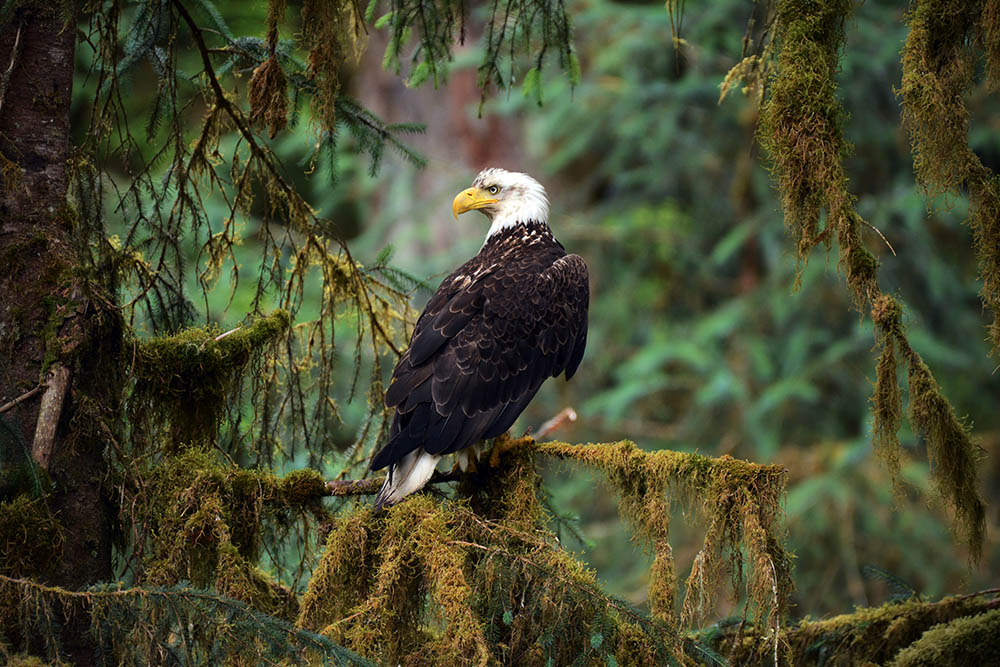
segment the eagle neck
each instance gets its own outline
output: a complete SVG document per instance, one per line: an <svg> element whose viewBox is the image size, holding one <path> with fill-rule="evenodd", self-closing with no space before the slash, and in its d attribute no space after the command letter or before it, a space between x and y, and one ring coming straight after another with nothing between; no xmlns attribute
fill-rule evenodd
<svg viewBox="0 0 1000 667"><path fill-rule="evenodd" d="M523 220L501 224L499 219L493 222L484 242L483 246L484 250L492 246L503 245L512 240L516 239L521 240L525 238L537 238L541 240L555 240L549 227L545 221L531 220Z"/></svg>

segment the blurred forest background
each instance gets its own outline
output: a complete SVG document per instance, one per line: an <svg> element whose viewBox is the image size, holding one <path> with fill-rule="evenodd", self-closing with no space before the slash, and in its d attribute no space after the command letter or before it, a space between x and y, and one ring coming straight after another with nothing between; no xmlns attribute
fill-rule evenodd
<svg viewBox="0 0 1000 667"><path fill-rule="evenodd" d="M581 77L576 87L553 66L542 71L541 84L516 87L482 102L476 83L476 37L484 19L474 16L447 78L418 85L383 69L384 31L373 30L357 68L340 74L342 90L389 122L422 123L426 130L403 141L427 161L422 169L393 154L372 174L369 160L350 139L319 161L306 105L296 125L271 140L295 184L364 265L387 262L418 280L411 299L418 311L444 275L479 250L486 218L451 219L449 201L483 166L499 166L532 174L546 186L553 204L551 225L564 246L586 258L592 277L590 340L581 371L572 382L550 381L520 419L515 432L537 427L565 407L575 407L580 419L554 435L574 443L632 438L644 449L668 448L786 465L790 474L785 508L790 549L796 554L793 616L826 614L914 595L932 597L994 585L1000 562L996 539L1000 515L1000 378L989 350L964 197L928 200L918 191L897 95L907 2L873 1L860 4L849 21L839 81L853 153L846 166L859 211L885 238L869 229L865 242L881 263L882 288L905 303L910 340L932 369L958 412L967 415L985 452L980 480L989 508L984 562L971 570L964 549L951 538L946 512L932 504L924 444L903 426L905 494L894 499L888 472L873 456L870 405L875 363L873 326L854 310L834 253L799 264L756 140L756 101L734 91L720 102L720 83L738 60L754 3L738 0L686 4L678 44L671 40L672 18L661 3L578 0L569 4ZM578 531L562 534L565 546L581 551L610 591L639 606L645 603L650 556L630 543L613 495L583 468L553 466L544 474L553 510L577 520ZM225 273L204 301L195 298L189 323L216 322L224 331L242 321L256 295L250 280L231 290ZM1000 169L1000 99L977 88L967 101L972 113L970 144L986 165ZM336 386L340 420L327 432L342 453L351 450L371 413L365 394L343 381ZM260 34L267 8L261 4L222 0L215 5L235 34ZM263 248L252 217L235 252L240 266L255 267ZM83 48L73 109L83 119L94 93ZM142 120L157 93L139 75L131 83L128 102ZM688 563L701 542L678 521L671 541L679 562ZM334 378L353 375L352 343L342 337ZM204 199L209 220L228 218L228 201L218 194ZM321 288L314 282L299 317L315 316ZM317 462L329 478L340 472L344 459L332 454ZM290 470L311 462L307 451L283 464ZM196 272L191 271L190 294L200 294ZM191 242L188 262L197 262L198 246Z"/></svg>
<svg viewBox="0 0 1000 667"><path fill-rule="evenodd" d="M140 499L155 496L153 473L167 476L181 435L212 444L236 466L262 466L280 474L310 466L327 478L356 478L386 429L380 398L406 327L382 331L374 309L395 325L412 321L441 279L482 245L487 220L472 215L452 220L450 202L484 166L530 173L548 188L552 229L568 250L584 257L591 270L590 334L586 356L574 381L550 380L513 429L517 436L571 406L579 417L553 435L574 444L632 439L645 451L667 449L784 465L789 473L784 507L788 549L795 554L792 618L826 615L911 597L929 599L996 586L1000 563L1000 370L990 347L966 196L930 199L916 186L909 140L900 123L901 50L906 39L908 3L870 0L854 7L837 79L853 153L845 162L868 250L878 258L881 289L904 304L906 333L982 449L978 483L986 505L986 539L979 564L951 532L952 518L936 499L925 444L903 419L901 492L873 450L871 403L877 354L874 324L854 304L835 250L800 261L757 139L760 88L720 95L725 77L769 28L767 8L747 0L718 0L706 3L574 0L565 5L573 23L572 56L552 53L541 71L518 61L504 89L480 90L481 35L490 23L486 8L471 10L447 73L427 64L446 57L392 53L391 20L374 13L356 42L368 44L355 60L341 42L316 56L330 90L307 80L292 38L324 33L301 22L297 1L277 21L263 2L103 4L81 20L72 106L73 145L94 149L98 204L79 196L80 244L108 266L135 342L124 398L116 405L131 447L111 452L124 518L111 581L159 585L151 562L158 515ZM198 324L216 326L206 336L229 331L282 304L294 312L288 392L275 394L281 362L255 360L221 421L198 433L157 403L167 391L141 374L159 362L142 343ZM542 475L562 545L582 555L607 591L646 611L652 554L630 541L613 491L582 467L547 463ZM278 155L284 177L317 213L313 217L269 175L266 159L221 118L226 97L197 78L212 57L235 106L246 107L254 71L266 64L268 24L292 86L288 128L266 117L255 139ZM1000 172L1000 96L982 84L969 92L970 146L984 165ZM301 594L318 546L284 528L278 553L264 548L262 567ZM677 520L669 539L681 579L701 546L704 531ZM740 614L740 601L722 598L713 618ZM343 305L363 292L370 286L377 304ZM326 507L347 514L355 501L337 499ZM241 216L236 199L245 195L254 201ZM246 552L260 553L258 532ZM395 137L384 153L377 139ZM85 159L74 177L86 181ZM4 3L5 21L18 4Z"/></svg>

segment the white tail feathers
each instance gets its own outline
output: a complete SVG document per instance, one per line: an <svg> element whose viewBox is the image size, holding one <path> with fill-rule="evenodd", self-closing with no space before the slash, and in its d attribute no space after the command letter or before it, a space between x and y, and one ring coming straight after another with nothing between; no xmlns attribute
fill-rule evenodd
<svg viewBox="0 0 1000 667"><path fill-rule="evenodd" d="M418 448L405 456L396 463L389 466L386 478L376 498L375 505L376 509L384 505L393 505L399 502L405 497L422 488L433 475L441 456L426 453L422 448Z"/></svg>

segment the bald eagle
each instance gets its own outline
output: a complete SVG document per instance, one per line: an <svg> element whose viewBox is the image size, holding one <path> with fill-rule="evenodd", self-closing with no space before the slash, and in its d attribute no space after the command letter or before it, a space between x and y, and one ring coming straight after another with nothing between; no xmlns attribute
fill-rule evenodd
<svg viewBox="0 0 1000 667"><path fill-rule="evenodd" d="M576 372L585 351L589 300L588 270L583 258L566 252L548 226L549 203L543 186L526 174L492 168L479 172L471 187L458 194L453 201L454 216L474 209L483 212L491 223L480 252L445 278L417 321L409 346L398 362L384 400L388 408L396 408L389 439L372 460L372 471L388 466L388 472L374 506L392 505L426 485L443 455L457 453L463 469L476 442L506 433L546 379L564 373L567 380Z"/></svg>

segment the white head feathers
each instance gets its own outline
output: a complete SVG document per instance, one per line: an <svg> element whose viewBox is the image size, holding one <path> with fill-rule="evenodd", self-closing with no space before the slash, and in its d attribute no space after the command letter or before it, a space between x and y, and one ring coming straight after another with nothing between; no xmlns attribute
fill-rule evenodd
<svg viewBox="0 0 1000 667"><path fill-rule="evenodd" d="M473 186L491 194L498 202L480 209L491 221L491 226L487 234L487 239L497 232L517 224L531 221L547 223L549 211L549 202L543 187L538 181L524 173L511 172L498 168L489 168L480 172L473 182Z"/></svg>

